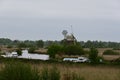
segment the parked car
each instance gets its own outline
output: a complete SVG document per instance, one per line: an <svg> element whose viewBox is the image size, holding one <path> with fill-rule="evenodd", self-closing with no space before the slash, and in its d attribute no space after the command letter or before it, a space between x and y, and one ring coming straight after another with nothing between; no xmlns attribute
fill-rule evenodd
<svg viewBox="0 0 120 80"><path fill-rule="evenodd" d="M73 62L77 60L77 58L64 58L63 61L69 61Z"/></svg>
<svg viewBox="0 0 120 80"><path fill-rule="evenodd" d="M67 61L74 62L82 62L80 63L86 62L90 62L90 60L86 57L79 57L77 58L64 58L63 61Z"/></svg>
<svg viewBox="0 0 120 80"><path fill-rule="evenodd" d="M89 59L86 57L78 57L78 59L74 62L82 62L80 63L85 62L89 62Z"/></svg>

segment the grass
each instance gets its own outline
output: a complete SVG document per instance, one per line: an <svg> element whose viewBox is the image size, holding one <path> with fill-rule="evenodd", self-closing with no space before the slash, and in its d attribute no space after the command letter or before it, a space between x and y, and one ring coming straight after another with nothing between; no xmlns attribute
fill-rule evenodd
<svg viewBox="0 0 120 80"><path fill-rule="evenodd" d="M0 80L61 80L61 76L63 75L60 74L60 70L55 66L50 66L52 67L46 66L45 68L43 65L41 69L39 69L38 64L36 68L35 66L37 65L29 64L28 63L26 64L22 62L16 61L11 60L13 61L10 61L6 63L1 64L0 69ZM68 80L81 80L75 73L70 75L70 79ZM66 78L62 78L65 80L66 80Z"/></svg>
<svg viewBox="0 0 120 80"><path fill-rule="evenodd" d="M53 66L55 67L52 67L49 71L49 79L52 80L60 80L60 76L61 78L60 73L60 71L56 68L58 67Z"/></svg>
<svg viewBox="0 0 120 80"><path fill-rule="evenodd" d="M30 65L19 62L8 62L10 63L6 63L2 68L1 66L0 75L0 80L39 80L39 76L37 70L38 69L32 69Z"/></svg>
<svg viewBox="0 0 120 80"><path fill-rule="evenodd" d="M60 71L55 67L50 68L52 69L48 69L48 67L43 68L41 71L41 75L40 73L41 78L39 79L44 80L60 80L60 76L61 78L60 73Z"/></svg>
<svg viewBox="0 0 120 80"><path fill-rule="evenodd" d="M43 67L48 66L48 68L51 68L53 66L57 66L57 67L60 72L61 76L61 80L70 80L70 79L72 80L71 77L73 77L73 79L73 80L76 80L78 79L74 79L75 77L73 76L77 76L76 78L80 78L78 80L116 80L120 80L120 77L118 76L120 72L120 67L118 66L101 65L99 65L95 66L83 64L52 64L54 63L50 64L46 64L42 63L43 64L37 64L38 69L41 70Z"/></svg>
<svg viewBox="0 0 120 80"><path fill-rule="evenodd" d="M26 73L31 73L31 72L23 72L25 68L17 69L22 66L26 66L27 65L29 69L26 69L26 71L32 71L32 72L33 73L37 75L39 78L39 80L120 80L120 65L106 64L93 65L89 64L79 63L69 63L65 62L63 63L59 62L47 61L31 60L21 59L2 59L1 57L0 62L0 77L6 77L5 76L6 76L6 72L10 75L14 75L15 77L15 78L19 78L17 77L16 76L17 76L16 72L13 73L11 70L8 70L12 68L10 67L13 67L13 71L14 71ZM9 77L5 80L29 80L31 79L10 79ZM31 74L27 75L29 74L23 74L31 77L33 76L30 76ZM53 77L49 77L52 76L56 76L55 78ZM15 65L8 64L10 63L14 64ZM4 80L6 79L2 79L0 78L0 80ZM16 66L19 64L20 64L20 66ZM10 71L9 74L7 71ZM8 66L8 68L6 67L4 66ZM3 76L2 72L3 74L4 72L4 76ZM38 79L34 79L32 80L36 80ZM38 72L36 73L33 72ZM5 69L6 68L8 69Z"/></svg>
<svg viewBox="0 0 120 80"><path fill-rule="evenodd" d="M0 63L0 80L31 80L29 77L33 77L31 75L34 75L37 76L37 78L39 77L39 80L88 80L89 79L89 80L120 80L120 77L119 76L120 76L120 66L119 65L95 65L93 66L93 65L89 65L89 64L81 64L82 63L74 64L74 63L56 63L56 62L52 62L51 64L50 62L42 62L42 61L38 62L37 61L36 62L31 62L31 61L24 61L24 60L23 61L15 60L15 63L13 59L13 62L12 61L7 61L7 62ZM29 79L27 79L23 77L17 77L18 76L18 74L22 74L23 73L23 75L22 76L25 75L25 76L28 76ZM2 77L6 77L6 73L7 75L11 75L9 77L7 77L7 79L2 79ZM11 63L12 62L12 65L11 64L8 64L9 62ZM10 78L12 76L14 77L14 79L13 78ZM37 79L32 79L32 80L37 80ZM13 65L13 62L14 62L14 65ZM25 68L22 68L24 66ZM20 73L17 73L17 72L20 72ZM21 78L21 79L18 79L18 78ZM18 69L19 67L20 69ZM26 72L27 74L25 74ZM13 68L10 68L13 67ZM20 65L18 66L18 65ZM26 65L28 65L26 66ZM8 71L10 71L8 72ZM14 72L14 71L16 71ZM31 72L33 72L31 73ZM34 67L35 67L35 68ZM27 69L26 69L27 68ZM31 69L32 68L32 69Z"/></svg>
<svg viewBox="0 0 120 80"><path fill-rule="evenodd" d="M64 74L62 80L86 80L82 77L80 77L80 75L74 72L68 72Z"/></svg>

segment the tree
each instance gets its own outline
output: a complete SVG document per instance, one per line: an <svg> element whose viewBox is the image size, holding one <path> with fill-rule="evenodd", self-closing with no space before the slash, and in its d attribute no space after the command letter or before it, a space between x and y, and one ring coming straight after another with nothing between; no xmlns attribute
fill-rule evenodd
<svg viewBox="0 0 120 80"><path fill-rule="evenodd" d="M36 42L35 41L25 40L24 43L26 44L27 48L34 47L36 46Z"/></svg>
<svg viewBox="0 0 120 80"><path fill-rule="evenodd" d="M19 56L23 54L22 53L21 49L17 49L16 51Z"/></svg>
<svg viewBox="0 0 120 80"><path fill-rule="evenodd" d="M22 42L18 44L18 48L26 48L28 46L23 42Z"/></svg>
<svg viewBox="0 0 120 80"><path fill-rule="evenodd" d="M83 48L79 45L71 45L69 46L65 46L65 53L68 55L83 55L84 53L84 52Z"/></svg>
<svg viewBox="0 0 120 80"><path fill-rule="evenodd" d="M105 50L103 53L103 55L119 55L120 53L119 52L115 52L112 50Z"/></svg>
<svg viewBox="0 0 120 80"><path fill-rule="evenodd" d="M45 41L44 43L44 47L48 48L50 46L54 44L54 41Z"/></svg>
<svg viewBox="0 0 120 80"><path fill-rule="evenodd" d="M30 47L28 50L29 53L34 53L36 49L35 47Z"/></svg>
<svg viewBox="0 0 120 80"><path fill-rule="evenodd" d="M95 48L91 48L90 51L89 55L89 59L90 59L92 63L96 63L98 60L98 50Z"/></svg>
<svg viewBox="0 0 120 80"><path fill-rule="evenodd" d="M49 54L51 58L55 58L55 55L61 53L63 51L63 47L59 45L54 44L50 46L49 47L47 53Z"/></svg>
<svg viewBox="0 0 120 80"><path fill-rule="evenodd" d="M40 40L36 41L36 43L37 47L42 48L43 48L44 44L45 43L41 40Z"/></svg>
<svg viewBox="0 0 120 80"><path fill-rule="evenodd" d="M7 38L0 38L0 45L10 45L12 42L13 41Z"/></svg>

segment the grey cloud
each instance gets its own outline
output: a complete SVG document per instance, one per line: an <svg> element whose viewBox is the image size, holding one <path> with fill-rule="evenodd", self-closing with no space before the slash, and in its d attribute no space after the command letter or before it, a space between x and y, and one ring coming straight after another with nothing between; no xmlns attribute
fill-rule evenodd
<svg viewBox="0 0 120 80"><path fill-rule="evenodd" d="M120 38L117 36L115 36L119 34L120 27L119 29L120 23L119 24L120 18L120 1L118 0L33 0L0 0L0 37L6 37L14 39L42 39L46 40L49 39L53 40L58 39L56 40L61 40L63 37L61 33L63 29L67 29L70 33L71 32L70 25L73 25L74 31L74 33L78 40L95 40L120 41Z"/></svg>
<svg viewBox="0 0 120 80"><path fill-rule="evenodd" d="M25 0L19 0L21 1L13 0L4 0L3 2L3 6L0 11L2 11L3 14L0 15L7 16L17 17L22 16L20 17L24 16L29 17L31 16L36 17L42 17L40 16L49 17L70 17L74 18L74 17L78 18L77 17L81 18L81 17L85 18L87 17L89 18L98 17L98 18L102 16L103 17L120 18L119 14L120 14L119 8L120 10L120 4L119 6L120 2L117 0L112 1L114 0L43 0L45 1L41 0L34 0L36 1L29 0L31 1Z"/></svg>

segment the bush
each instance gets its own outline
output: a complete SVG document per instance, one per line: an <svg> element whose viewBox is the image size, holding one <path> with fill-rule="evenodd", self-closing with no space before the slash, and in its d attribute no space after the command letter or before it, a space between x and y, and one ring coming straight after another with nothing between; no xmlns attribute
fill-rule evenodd
<svg viewBox="0 0 120 80"><path fill-rule="evenodd" d="M68 55L83 55L84 53L84 51L81 46L77 45L69 45L71 46L66 46L65 49L65 53Z"/></svg>
<svg viewBox="0 0 120 80"><path fill-rule="evenodd" d="M28 50L29 53L34 53L36 49L35 47L30 47Z"/></svg>
<svg viewBox="0 0 120 80"><path fill-rule="evenodd" d="M91 59L91 63L97 63L99 61L98 56L98 50L94 48L91 48L90 50L89 57L90 61Z"/></svg>
<svg viewBox="0 0 120 80"><path fill-rule="evenodd" d="M51 45L48 49L47 53L49 54L51 58L55 58L56 54L60 54L73 55L83 55L84 54L84 50L83 49L80 45L71 45L65 46L57 45L53 44L55 45Z"/></svg>
<svg viewBox="0 0 120 80"><path fill-rule="evenodd" d="M3 66L2 69L0 71L0 80L39 80L39 76L37 70L35 69L33 69L28 65L18 62L12 63L14 62L10 62L10 63L5 64L4 68Z"/></svg>
<svg viewBox="0 0 120 80"><path fill-rule="evenodd" d="M21 49L17 49L16 51L19 56L22 55L22 50Z"/></svg>
<svg viewBox="0 0 120 80"><path fill-rule="evenodd" d="M55 58L55 55L63 52L63 47L59 45L54 45L56 44L52 45L48 48L48 49L47 53L49 54L51 58Z"/></svg>
<svg viewBox="0 0 120 80"><path fill-rule="evenodd" d="M119 55L119 53L117 52L112 51L114 50L107 50L103 52L103 55Z"/></svg>
<svg viewBox="0 0 120 80"><path fill-rule="evenodd" d="M37 41L36 42L36 46L40 48L43 48L44 44L43 40L39 40Z"/></svg>
<svg viewBox="0 0 120 80"><path fill-rule="evenodd" d="M27 45L23 42L22 42L17 45L19 49L20 48L27 48Z"/></svg>
<svg viewBox="0 0 120 80"><path fill-rule="evenodd" d="M118 48L114 47L116 48L113 48L113 50L120 50L119 46Z"/></svg>

